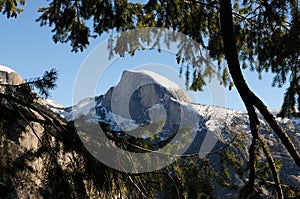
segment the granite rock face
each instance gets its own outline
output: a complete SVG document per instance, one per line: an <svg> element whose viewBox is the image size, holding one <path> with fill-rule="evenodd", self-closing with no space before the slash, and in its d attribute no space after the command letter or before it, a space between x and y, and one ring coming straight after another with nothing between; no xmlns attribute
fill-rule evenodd
<svg viewBox="0 0 300 199"><path fill-rule="evenodd" d="M180 121L181 107L180 103L190 103L191 101L189 97L178 85L166 78L150 71L124 71L120 81L115 87L110 89L105 95L100 107L99 105L96 113L101 113L101 108L106 108L105 112L111 112L114 114L133 121L140 125L148 124L160 120L167 120L167 125L175 124L179 125ZM103 115L105 119L108 116Z"/></svg>
<svg viewBox="0 0 300 199"><path fill-rule="evenodd" d="M24 83L24 81L22 77L14 71L8 67L1 65L0 66L0 84L7 84L16 85Z"/></svg>

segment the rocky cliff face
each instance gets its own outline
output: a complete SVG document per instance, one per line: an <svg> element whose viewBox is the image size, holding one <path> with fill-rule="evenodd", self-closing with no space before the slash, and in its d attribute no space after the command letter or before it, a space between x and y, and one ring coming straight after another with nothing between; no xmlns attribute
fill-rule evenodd
<svg viewBox="0 0 300 199"><path fill-rule="evenodd" d="M0 165L0 198L37 198L40 196L39 189L41 183L42 175L39 171L43 171L43 162L41 158L37 158L31 161L23 162L27 153L36 152L40 146L39 138L43 136L44 128L40 123L28 120L25 121L17 112L24 114L23 117L30 115L30 117L38 117L43 118L36 112L30 112L31 110L25 108L17 105L12 101L0 98L0 154L1 158ZM18 85L24 83L23 78L13 70L6 66L0 65L0 88L0 92L5 92L4 86L8 85ZM28 166L36 172L30 172L25 169L18 170L18 168L23 168Z"/></svg>
<svg viewBox="0 0 300 199"><path fill-rule="evenodd" d="M149 71L124 71L124 72L120 81L115 87L110 89L104 96L103 100L97 100L96 115L103 119L108 118L111 113L120 119L113 118L119 124L123 123L122 119L131 121L137 125L145 125L159 121L165 121L165 127L168 126L168 130L177 131L174 129L170 129L171 127L175 128L179 126L180 122L184 122L183 113L180 103L190 103L191 101L188 95L177 85L164 77ZM122 125L120 126L126 128L126 126ZM191 121L194 120L190 117Z"/></svg>
<svg viewBox="0 0 300 199"><path fill-rule="evenodd" d="M23 83L24 83L24 81L22 77L13 70L8 67L4 66L0 64L0 84L6 84L17 85Z"/></svg>

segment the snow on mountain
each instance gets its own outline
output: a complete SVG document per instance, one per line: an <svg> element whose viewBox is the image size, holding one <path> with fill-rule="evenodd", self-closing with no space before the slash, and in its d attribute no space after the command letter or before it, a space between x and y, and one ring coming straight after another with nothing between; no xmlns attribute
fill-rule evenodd
<svg viewBox="0 0 300 199"><path fill-rule="evenodd" d="M24 83L24 81L22 77L13 70L10 68L6 66L0 64L0 84L7 84L16 85Z"/></svg>
<svg viewBox="0 0 300 199"><path fill-rule="evenodd" d="M154 78L152 79L156 81L155 82L164 86L171 89L173 88L174 89L180 89L180 87L174 82L154 72L146 70L139 70L137 71L125 71L125 73L131 73L142 74L146 76L148 76L152 78Z"/></svg>
<svg viewBox="0 0 300 199"><path fill-rule="evenodd" d="M53 108L54 112L56 109L64 109L65 107L50 99L46 98L47 99L42 99L40 102L44 104L45 106L46 104L49 108Z"/></svg>
<svg viewBox="0 0 300 199"><path fill-rule="evenodd" d="M243 112L224 108L191 103L187 94L175 83L170 80L151 71L141 70L139 71L124 71L120 81L116 86L110 89L105 95L98 97L84 99L72 107L65 109L60 105L48 99L45 102L51 110L67 120L71 121L81 116L84 116L95 122L97 121L111 124L113 129L118 130L132 130L139 125L151 122L155 120L170 120L167 122L174 122L179 115L172 111L178 111L178 106L181 109L192 110L205 119L205 126L209 131L218 132L219 139L223 136L223 141L228 141L230 139L220 133L225 126L236 120L238 121L237 125L242 129L249 129L248 114ZM300 119L296 119L276 118L283 125L292 124L297 132L294 133L299 139ZM279 110L275 109L271 112L276 115ZM261 115L262 125L266 125Z"/></svg>
<svg viewBox="0 0 300 199"><path fill-rule="evenodd" d="M192 101L191 100L184 90L180 88L177 84L170 80L158 74L151 71L143 70L139 70L135 71L125 70L122 75L120 82L119 82L116 87L117 91L119 89L125 92L131 93L137 89L137 88L141 89L145 87L147 91L153 91L153 89L151 90L146 87L149 85L154 85L160 86L166 90L166 93L168 93L175 99L181 101L190 103ZM115 92L117 97L118 92ZM153 99L156 96L152 96ZM154 93L150 93L148 94L152 94ZM147 95L150 96L152 95Z"/></svg>
<svg viewBox="0 0 300 199"><path fill-rule="evenodd" d="M0 71L1 71L9 73L16 72L14 70L6 66L0 64Z"/></svg>

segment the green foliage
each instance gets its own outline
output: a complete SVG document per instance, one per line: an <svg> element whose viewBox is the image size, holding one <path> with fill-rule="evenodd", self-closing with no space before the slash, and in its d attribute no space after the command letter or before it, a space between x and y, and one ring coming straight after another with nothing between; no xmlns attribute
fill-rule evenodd
<svg viewBox="0 0 300 199"><path fill-rule="evenodd" d="M10 186L11 186L11 180L9 176L9 172L10 172L12 166L11 163L12 161L10 155L11 157L11 148L8 138L7 140L6 132L5 134L3 128L3 124L1 121L0 126L0 158L1 156L0 165L0 171L1 169L0 178L0 183Z"/></svg>
<svg viewBox="0 0 300 199"><path fill-rule="evenodd" d="M224 150L224 151L221 155L221 170L220 175L224 176L221 182L222 186L232 188L237 188L232 185L232 180L234 173L235 175L243 165L243 163L240 159L238 154L235 152L228 150Z"/></svg>
<svg viewBox="0 0 300 199"><path fill-rule="evenodd" d="M58 77L58 73L55 69L51 69L51 70L45 72L42 77L34 78L24 83L22 83L18 85L0 84L1 93L5 94L6 96L10 96L22 101L26 103L30 103L37 99L39 97L38 96L33 90L35 87L39 93L41 97L47 97L50 95L50 91L54 89L56 86L56 81Z"/></svg>
<svg viewBox="0 0 300 199"><path fill-rule="evenodd" d="M245 198L250 198L248 199L255 198L262 198L261 194L262 195L264 191L268 191L268 195L273 196L272 198L276 198L276 190L273 179L273 176L270 170L270 166L268 162L265 161L267 160L262 160L261 158L257 158L256 161L256 166L258 179L256 180L254 189L249 189L248 185L247 183L243 189L242 189L240 193L240 197ZM282 165L283 164L279 161L275 161L276 169L279 173Z"/></svg>
<svg viewBox="0 0 300 199"><path fill-rule="evenodd" d="M296 110L296 104L299 111L300 109L300 87L298 83L300 77L294 77L296 78L292 80L290 84L290 86L287 90L284 97L284 100L281 111L280 112L278 115L280 117L286 117L290 118L293 117L300 117L300 112Z"/></svg>
<svg viewBox="0 0 300 199"><path fill-rule="evenodd" d="M6 14L7 18L15 17L15 19L18 15L19 14L23 12L23 9L20 8L19 5L24 6L26 1L27 0L0 0L0 12L3 12L1 13Z"/></svg>
<svg viewBox="0 0 300 199"><path fill-rule="evenodd" d="M51 70L45 72L42 77L37 78L33 79L26 83L26 84L30 86L31 90L32 88L36 88L39 91L40 95L47 98L49 96L50 92L50 90L53 90L56 86L56 81L58 77L58 73L57 70L53 69L49 69Z"/></svg>
<svg viewBox="0 0 300 199"><path fill-rule="evenodd" d="M183 196L183 198L213 198L212 194L215 189L214 179L217 178L218 174L215 170L211 165L208 159L204 158L200 159L196 157L194 158L184 158L177 162L177 165L172 166L174 178L175 178L178 184L177 184L179 191Z"/></svg>

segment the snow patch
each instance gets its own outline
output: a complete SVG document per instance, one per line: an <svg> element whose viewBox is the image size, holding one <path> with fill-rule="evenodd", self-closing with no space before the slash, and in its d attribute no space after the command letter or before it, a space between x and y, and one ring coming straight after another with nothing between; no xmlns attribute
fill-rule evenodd
<svg viewBox="0 0 300 199"><path fill-rule="evenodd" d="M42 103L48 106L53 108L64 109L64 106L63 106L52 100L47 98L48 99L44 99Z"/></svg>
<svg viewBox="0 0 300 199"><path fill-rule="evenodd" d="M140 73L145 74L151 77L155 82L164 86L171 89L174 88L176 90L181 88L177 85L177 84L170 80L165 77L151 71L145 70L140 70L136 71L129 71L135 73Z"/></svg>
<svg viewBox="0 0 300 199"><path fill-rule="evenodd" d="M72 111L68 112L69 111L62 111L60 112L55 112L57 113L63 118L68 121L70 121L74 120L74 119Z"/></svg>
<svg viewBox="0 0 300 199"><path fill-rule="evenodd" d="M89 98L84 100L80 102L78 103L80 104L78 104L72 108L73 119L74 118L76 118L81 115L87 115L92 109L96 107L97 104L94 98Z"/></svg>
<svg viewBox="0 0 300 199"><path fill-rule="evenodd" d="M14 70L6 66L0 64L0 71L7 72L7 73L11 73L16 72Z"/></svg>
<svg viewBox="0 0 300 199"><path fill-rule="evenodd" d="M112 113L112 116L117 124L118 128L120 128L120 130L127 132L132 131L138 128L139 126L140 125L136 124L134 120L125 118L119 115L115 114Z"/></svg>

